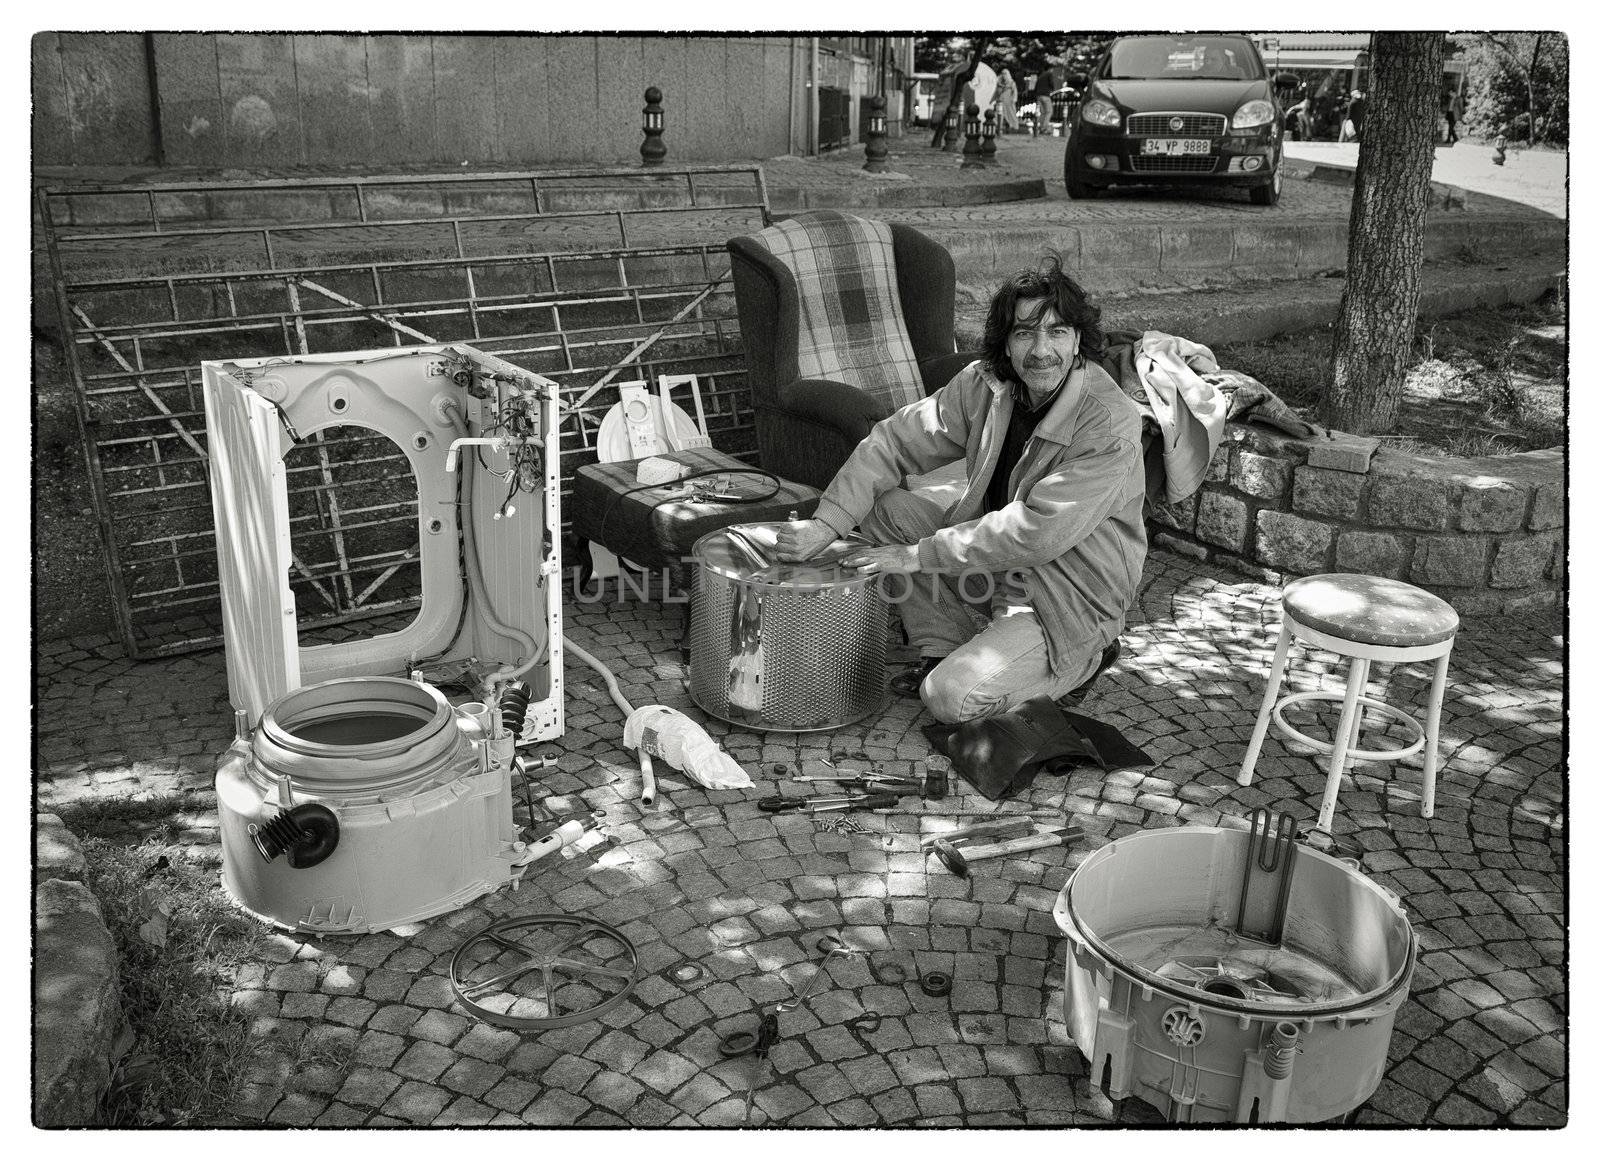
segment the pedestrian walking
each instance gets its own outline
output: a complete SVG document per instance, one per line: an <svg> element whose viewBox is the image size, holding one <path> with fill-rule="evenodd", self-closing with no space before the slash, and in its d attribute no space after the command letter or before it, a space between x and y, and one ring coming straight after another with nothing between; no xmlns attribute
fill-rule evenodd
<svg viewBox="0 0 1600 1161"><path fill-rule="evenodd" d="M1461 97L1459 92L1452 94L1446 93L1441 99L1441 109L1447 124L1447 144L1455 144L1459 139L1456 126L1458 117L1461 113Z"/></svg>
<svg viewBox="0 0 1600 1161"><path fill-rule="evenodd" d="M1018 89L1008 69L1001 69L995 95L995 106L1000 132L1008 133L1017 128L1017 101Z"/></svg>
<svg viewBox="0 0 1600 1161"><path fill-rule="evenodd" d="M1053 94L1059 86L1058 73L1053 64L1048 64L1035 78L1034 95L1038 110L1036 124L1039 132L1047 136L1053 134L1054 105Z"/></svg>

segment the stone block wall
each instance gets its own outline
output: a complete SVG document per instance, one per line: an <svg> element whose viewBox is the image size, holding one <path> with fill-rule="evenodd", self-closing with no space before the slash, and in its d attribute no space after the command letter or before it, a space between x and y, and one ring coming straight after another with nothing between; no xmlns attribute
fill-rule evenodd
<svg viewBox="0 0 1600 1161"><path fill-rule="evenodd" d="M1334 439L1297 440L1245 424L1230 424L1200 491L1180 503L1153 506L1151 528L1153 543L1195 558L1215 561L1273 582L1323 572L1358 572L1404 580L1435 592L1463 612L1521 612L1560 606L1565 575L1565 457L1561 449L1472 459L1421 456L1382 448L1379 441L1337 433Z"/></svg>
<svg viewBox="0 0 1600 1161"><path fill-rule="evenodd" d="M133 1037L122 1012L118 956L98 901L83 881L85 859L76 838L54 814L37 815L35 850L33 1036L33 1124L41 1128L87 1127L97 1124L99 1100L109 1084L117 1062L130 1046Z"/></svg>

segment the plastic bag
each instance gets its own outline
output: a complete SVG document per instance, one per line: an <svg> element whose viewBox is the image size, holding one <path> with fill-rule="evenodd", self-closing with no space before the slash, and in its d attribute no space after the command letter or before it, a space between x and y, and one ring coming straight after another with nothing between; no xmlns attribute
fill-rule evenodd
<svg viewBox="0 0 1600 1161"><path fill-rule="evenodd" d="M666 706L648 705L636 710L628 716L624 725L623 746L629 749L641 749L654 757L662 759L708 789L740 789L752 787L753 783L747 772L724 751L699 724L679 711Z"/></svg>

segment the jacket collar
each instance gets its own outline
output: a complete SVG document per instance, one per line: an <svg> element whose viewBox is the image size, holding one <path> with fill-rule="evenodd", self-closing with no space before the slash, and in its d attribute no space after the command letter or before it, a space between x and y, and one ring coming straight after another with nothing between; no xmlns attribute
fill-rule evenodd
<svg viewBox="0 0 1600 1161"><path fill-rule="evenodd" d="M1089 377L1096 373L1105 374L1098 367L1086 361L1072 369L1050 408L1034 430L1034 436L1064 445L1071 443L1078 410L1089 389ZM1010 384L1001 380L985 367L980 367L980 374L984 383L994 395L995 415L997 419L1003 415L1008 423L1013 405Z"/></svg>

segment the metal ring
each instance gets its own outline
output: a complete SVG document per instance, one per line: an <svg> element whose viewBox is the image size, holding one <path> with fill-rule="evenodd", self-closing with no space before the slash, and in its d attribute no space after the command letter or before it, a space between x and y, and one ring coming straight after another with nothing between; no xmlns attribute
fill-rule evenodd
<svg viewBox="0 0 1600 1161"><path fill-rule="evenodd" d="M1421 750L1426 740L1426 731L1414 717L1380 700L1365 696L1358 696L1357 703L1364 708L1364 714L1387 719L1393 723L1404 727L1413 734L1413 739L1404 747L1382 750L1361 750L1354 745L1356 738L1346 752L1346 761L1394 761L1413 755ZM1279 700L1272 710L1272 720L1286 736L1323 754L1332 754L1335 744L1310 737L1285 721L1283 714L1290 706L1307 701L1344 702L1345 694L1336 692L1313 691L1289 695Z"/></svg>
<svg viewBox="0 0 1600 1161"><path fill-rule="evenodd" d="M698 964L686 961L675 966L667 971L667 976L675 983L682 985L691 984L705 977L705 970Z"/></svg>
<svg viewBox="0 0 1600 1161"><path fill-rule="evenodd" d="M870 1033L878 1031L881 1025L882 1019L881 1014L873 1010L869 1010L845 1022L847 1026L853 1030Z"/></svg>
<svg viewBox="0 0 1600 1161"><path fill-rule="evenodd" d="M758 1041L758 1036L757 1032L741 1031L723 1036L719 1042L719 1051L724 1057L733 1058L745 1055L754 1049Z"/></svg>
<svg viewBox="0 0 1600 1161"><path fill-rule="evenodd" d="M908 978L908 972L902 964L892 961L888 961L881 964L869 962L869 967L878 983L887 985L904 984Z"/></svg>
<svg viewBox="0 0 1600 1161"><path fill-rule="evenodd" d="M919 985L924 993L932 997L941 997L949 995L953 988L953 977L947 973L936 971L923 973L919 981Z"/></svg>

